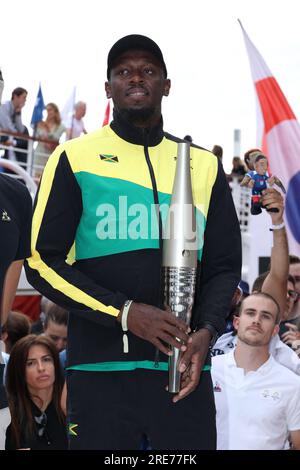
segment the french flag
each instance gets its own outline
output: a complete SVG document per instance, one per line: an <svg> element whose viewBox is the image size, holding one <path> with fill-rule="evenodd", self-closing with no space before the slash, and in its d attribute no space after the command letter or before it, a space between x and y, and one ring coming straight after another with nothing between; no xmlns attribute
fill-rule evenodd
<svg viewBox="0 0 300 470"><path fill-rule="evenodd" d="M287 191L285 204L286 204L285 214L290 254L300 256L300 126L298 121L276 80L259 52L249 38L240 21L240 23L243 33L258 101L258 130L260 138L260 142L259 146L268 158L271 173L277 176L282 182Z"/></svg>

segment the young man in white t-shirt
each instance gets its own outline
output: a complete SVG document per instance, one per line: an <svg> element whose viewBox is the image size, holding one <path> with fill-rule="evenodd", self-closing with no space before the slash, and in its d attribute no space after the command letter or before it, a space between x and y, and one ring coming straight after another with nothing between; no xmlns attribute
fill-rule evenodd
<svg viewBox="0 0 300 470"><path fill-rule="evenodd" d="M270 340L278 333L280 314L280 309L276 301L268 294L259 293L248 296L242 303L239 316L234 318L234 326L237 331L237 346L231 353L214 357L212 361L212 374L217 414L217 450L279 450L287 448L289 435L293 449L300 450L300 378L275 360L269 352Z"/></svg>
<svg viewBox="0 0 300 470"><path fill-rule="evenodd" d="M273 188L268 188L264 193L262 203L270 208L276 208L279 212L270 212L273 234L273 246L271 254L271 265L269 273L264 279L261 277L256 279L253 285L253 292L263 292L271 295L279 304L282 318L285 318L285 313L287 305L287 293L290 287L288 283L289 263L288 248L286 232L283 221L284 204L283 199L279 192ZM269 346L269 351L277 361L300 376L300 359L294 351L280 340L279 335L275 335L272 339ZM213 357L220 354L225 354L235 348L237 339L234 332L231 331L222 335L215 344L210 352Z"/></svg>

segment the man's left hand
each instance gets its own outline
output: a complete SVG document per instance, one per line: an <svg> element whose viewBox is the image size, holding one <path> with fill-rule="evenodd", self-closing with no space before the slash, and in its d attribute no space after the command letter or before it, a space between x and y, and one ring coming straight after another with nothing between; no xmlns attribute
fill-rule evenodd
<svg viewBox="0 0 300 470"><path fill-rule="evenodd" d="M175 403L184 398L192 392L194 391L198 384L200 379L202 369L207 355L211 339L211 334L208 330L203 328L196 332L191 334L192 342L187 344L187 350L182 355L179 365L179 371L182 373L181 378L181 388L178 394L173 397L173 402Z"/></svg>

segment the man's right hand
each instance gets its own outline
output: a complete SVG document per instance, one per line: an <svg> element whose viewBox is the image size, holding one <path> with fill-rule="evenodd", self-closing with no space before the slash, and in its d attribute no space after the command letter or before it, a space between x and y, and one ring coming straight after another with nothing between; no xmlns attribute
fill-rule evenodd
<svg viewBox="0 0 300 470"><path fill-rule="evenodd" d="M190 330L184 321L177 318L169 311L165 311L155 307L141 303L132 302L128 313L127 324L129 331L141 338L150 342L162 352L168 355L172 355L172 354L167 345L170 345L178 348L184 351L188 348L182 343L192 342L188 334ZM121 313L120 315L119 321L121 318Z"/></svg>

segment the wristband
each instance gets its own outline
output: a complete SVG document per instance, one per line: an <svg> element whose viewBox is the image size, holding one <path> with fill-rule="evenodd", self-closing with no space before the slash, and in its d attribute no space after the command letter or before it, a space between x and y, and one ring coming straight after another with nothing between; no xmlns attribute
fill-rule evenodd
<svg viewBox="0 0 300 470"><path fill-rule="evenodd" d="M270 231L279 230L285 227L285 223L283 221L281 224L277 225L271 225L271 228L269 229Z"/></svg>
<svg viewBox="0 0 300 470"><path fill-rule="evenodd" d="M210 332L212 337L210 343L211 348L216 342L219 336L218 332L214 326L209 322L202 322L197 325L197 327L192 331L195 332L196 332L200 330L201 329L206 329Z"/></svg>
<svg viewBox="0 0 300 470"><path fill-rule="evenodd" d="M129 352L128 337L126 333L128 331L127 320L128 315L130 307L133 301L131 300L127 300L124 304L123 310L122 313L121 324L123 332L124 332L123 337L123 351L124 353L128 353Z"/></svg>

